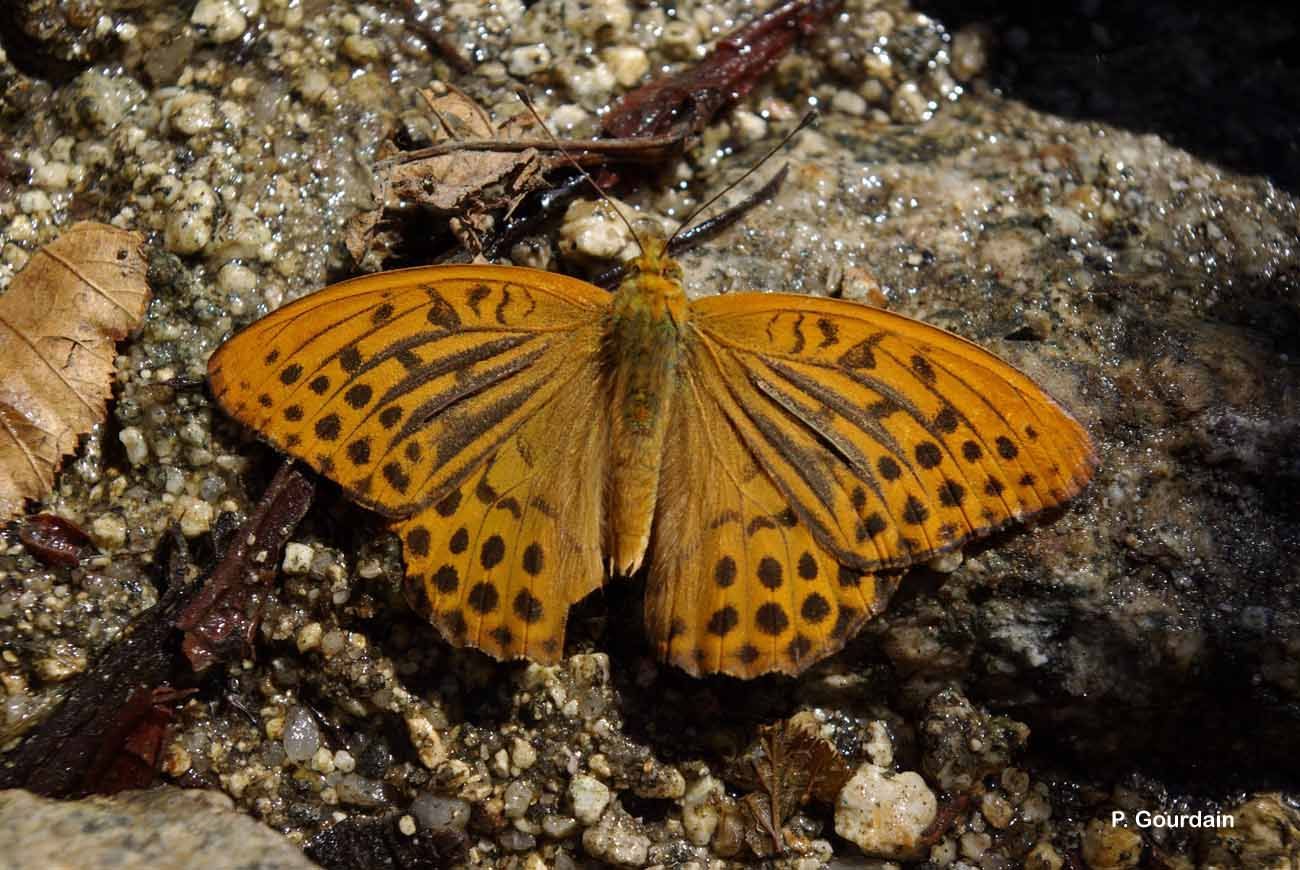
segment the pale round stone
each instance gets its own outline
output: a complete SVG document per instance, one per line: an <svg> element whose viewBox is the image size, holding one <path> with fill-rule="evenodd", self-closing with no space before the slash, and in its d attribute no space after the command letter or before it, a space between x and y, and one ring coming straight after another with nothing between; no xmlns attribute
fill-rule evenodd
<svg viewBox="0 0 1300 870"><path fill-rule="evenodd" d="M217 281L220 288L227 293L240 294L251 292L257 285L257 276L252 270L242 264L231 262L224 265L219 271Z"/></svg>
<svg viewBox="0 0 1300 870"><path fill-rule="evenodd" d="M126 543L127 529L125 521L121 516L115 513L104 513L95 518L90 525L90 535L98 547L105 550L115 550L120 548Z"/></svg>
<svg viewBox="0 0 1300 870"><path fill-rule="evenodd" d="M527 78L550 69L552 61L552 56L548 47L543 44L535 44L518 47L509 52L507 67L511 75L521 78Z"/></svg>
<svg viewBox="0 0 1300 870"><path fill-rule="evenodd" d="M915 772L895 773L872 764L861 765L838 796L835 814L835 829L838 834L853 842L869 855L885 858L904 858L910 856L920 843L923 834L937 814L937 800L921 776Z"/></svg>
<svg viewBox="0 0 1300 870"><path fill-rule="evenodd" d="M647 73L650 65L648 56L641 47L629 45L621 45L607 48L602 52L602 56L618 84L625 89L635 87Z"/></svg>

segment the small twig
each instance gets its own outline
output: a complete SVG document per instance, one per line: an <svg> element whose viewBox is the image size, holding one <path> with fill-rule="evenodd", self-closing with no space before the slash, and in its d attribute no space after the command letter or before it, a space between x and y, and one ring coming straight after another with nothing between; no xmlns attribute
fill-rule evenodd
<svg viewBox="0 0 1300 870"><path fill-rule="evenodd" d="M468 139L447 141L401 153L377 162L376 169L403 164L464 151L480 151L512 153L533 150L548 152L567 152L580 160L589 153L621 158L624 162L649 163L659 162L683 144L684 136L673 134L646 138L559 140L540 137L509 139Z"/></svg>
<svg viewBox="0 0 1300 870"><path fill-rule="evenodd" d="M668 247L669 255L675 257L715 237L738 221L752 209L774 197L782 185L788 173L788 166L784 166L760 188L720 214L674 236ZM615 287L627 273L627 264L620 264L605 271L592 282L598 286L608 289Z"/></svg>

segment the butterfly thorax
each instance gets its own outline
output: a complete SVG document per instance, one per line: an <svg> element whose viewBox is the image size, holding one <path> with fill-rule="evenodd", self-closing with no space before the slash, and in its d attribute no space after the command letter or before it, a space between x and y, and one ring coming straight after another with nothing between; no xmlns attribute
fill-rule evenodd
<svg viewBox="0 0 1300 870"><path fill-rule="evenodd" d="M614 453L608 492L613 568L625 574L636 570L645 555L657 492L663 443L666 435L669 400L676 382L681 346L689 310L682 284L680 266L667 255L663 240L651 239L643 243L645 253L631 262L629 273L617 290L607 327L605 359L612 388Z"/></svg>

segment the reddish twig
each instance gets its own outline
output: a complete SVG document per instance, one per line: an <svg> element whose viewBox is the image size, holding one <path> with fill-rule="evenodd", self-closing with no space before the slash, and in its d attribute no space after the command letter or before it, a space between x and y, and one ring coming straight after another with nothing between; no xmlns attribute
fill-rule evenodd
<svg viewBox="0 0 1300 870"><path fill-rule="evenodd" d="M661 136L681 130L687 134L699 133L721 108L750 92L800 37L813 33L841 8L842 0L790 0L763 15L720 42L709 56L688 70L657 79L623 96L603 120L603 131L610 136L619 138Z"/></svg>
<svg viewBox="0 0 1300 870"><path fill-rule="evenodd" d="M282 548L310 505L314 491L314 483L290 461L280 467L253 514L236 535L230 547L203 588L175 623L186 632L181 647L195 672L202 672L216 662L238 655L250 647L266 593L275 576Z"/></svg>

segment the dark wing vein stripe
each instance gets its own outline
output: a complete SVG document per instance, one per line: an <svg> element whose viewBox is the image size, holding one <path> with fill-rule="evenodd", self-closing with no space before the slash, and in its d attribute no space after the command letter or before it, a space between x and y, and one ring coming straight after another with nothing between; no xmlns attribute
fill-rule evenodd
<svg viewBox="0 0 1300 870"><path fill-rule="evenodd" d="M388 389L373 406L381 408L415 391L443 375L503 356L508 352L527 344L535 336L519 335L481 344L453 353L438 357L428 364L409 372L406 377ZM547 350L548 346L544 345L528 353L514 358L485 374L498 373L498 379L519 370L522 364L530 363ZM448 403L465 394L465 390L453 390L446 394L450 396ZM409 434L409 424L399 431L399 437ZM411 416L426 410L427 403L413 411ZM486 383L475 381L475 388L481 389Z"/></svg>
<svg viewBox="0 0 1300 870"><path fill-rule="evenodd" d="M430 397L408 413L402 426L391 438L385 450L385 455L416 432L426 426L432 417L453 407L457 404L484 392L493 386L528 368L546 352L547 348L540 348L509 360L501 365L459 381L450 389ZM393 391L384 397L384 403L401 397L413 390L415 386L400 393ZM535 392L539 387L534 385L530 392ZM376 408L383 407L377 403Z"/></svg>
<svg viewBox="0 0 1300 870"><path fill-rule="evenodd" d="M797 421L807 427L816 438L844 460L852 477L870 488L892 519L897 520L874 472L870 468L870 462L852 443L842 444L843 437L833 431L825 431L816 423L814 414L799 403L795 397L778 389L774 384L756 376L752 376L757 388L775 401ZM883 563L890 558L880 549L880 544L874 537L870 539L877 552L877 559ZM841 528L841 532L847 536L847 531ZM828 505L833 514L833 505Z"/></svg>
<svg viewBox="0 0 1300 870"><path fill-rule="evenodd" d="M461 484L476 471L491 452L508 439L528 420L545 410L560 392L576 378L576 374L555 385L538 407L503 431L500 436L485 447L476 448L476 453L450 478L435 493L429 493L424 503L436 501ZM455 444L462 445L453 450L448 450L439 445L439 456L447 456L463 453L473 445L474 440L490 429L494 420L498 422L523 405L533 395L539 391L540 386L533 386L529 389L519 390L499 400L483 414L477 415L476 423L487 423L468 436L462 430ZM419 487L420 491L426 490L429 478L438 471L442 463L431 464L429 473ZM554 369L538 379L534 382L539 385L551 380L555 373ZM513 407L506 408L507 403Z"/></svg>

